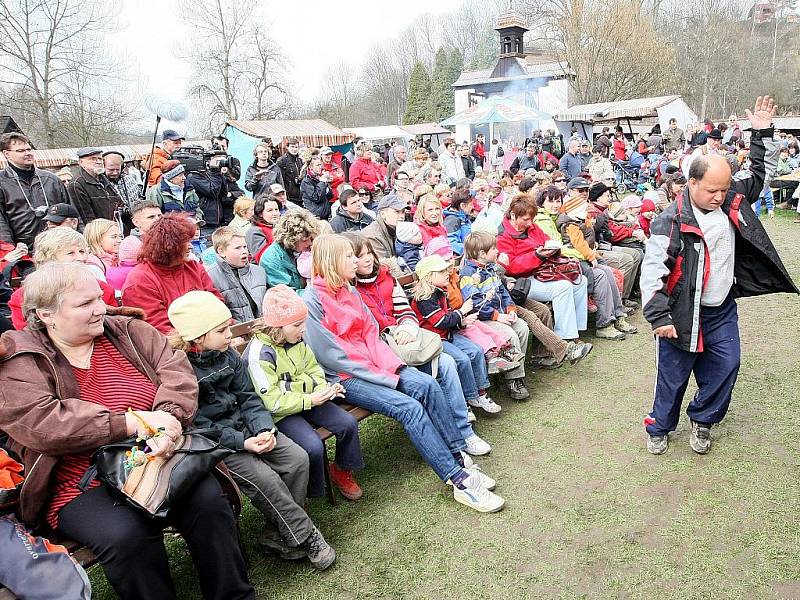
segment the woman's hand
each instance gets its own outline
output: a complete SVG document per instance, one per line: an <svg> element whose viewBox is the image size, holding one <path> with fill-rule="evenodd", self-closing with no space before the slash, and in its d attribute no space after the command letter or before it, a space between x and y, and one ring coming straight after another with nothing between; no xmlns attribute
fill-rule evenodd
<svg viewBox="0 0 800 600"><path fill-rule="evenodd" d="M9 262L14 262L20 259L28 253L28 247L23 243L18 243L15 249L7 253L3 258L4 261Z"/></svg>
<svg viewBox="0 0 800 600"><path fill-rule="evenodd" d="M478 316L475 314L472 314L465 316L462 321L462 323L466 326L474 324L478 319Z"/></svg>
<svg viewBox="0 0 800 600"><path fill-rule="evenodd" d="M183 429L179 421L172 414L160 410L158 411L145 411L127 412L125 415L128 435L136 435L144 439L153 436L153 430L160 431L174 442L181 434Z"/></svg>
<svg viewBox="0 0 800 600"><path fill-rule="evenodd" d="M164 433L151 437L146 440L147 447L150 449L149 455L155 457L161 457L168 458L173 455L175 448L175 441Z"/></svg>

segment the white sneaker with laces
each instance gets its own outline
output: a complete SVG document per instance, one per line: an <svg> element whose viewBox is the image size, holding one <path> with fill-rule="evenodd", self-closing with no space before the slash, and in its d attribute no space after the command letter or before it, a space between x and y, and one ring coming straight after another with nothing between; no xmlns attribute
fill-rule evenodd
<svg viewBox="0 0 800 600"><path fill-rule="evenodd" d="M484 394L476 399L467 400L468 404L473 407L480 408L486 412L492 414L498 413L502 410L501 406L495 403L488 395Z"/></svg>
<svg viewBox="0 0 800 600"><path fill-rule="evenodd" d="M453 486L455 500L479 512L486 513L498 512L504 507L505 500L484 487L479 486L460 488Z"/></svg>
<svg viewBox="0 0 800 600"><path fill-rule="evenodd" d="M465 452L473 456L480 456L485 455L491 452L491 446L476 434L474 434L465 439L467 445Z"/></svg>
<svg viewBox="0 0 800 600"><path fill-rule="evenodd" d="M482 472L481 468L476 464L472 464L474 465L465 469L470 475L465 481L465 485L468 487L478 485L491 491L495 489L496 485L496 481L486 474Z"/></svg>
<svg viewBox="0 0 800 600"><path fill-rule="evenodd" d="M468 407L467 416L468 422L471 423L475 423L477 419L474 413L471 408L472 407Z"/></svg>

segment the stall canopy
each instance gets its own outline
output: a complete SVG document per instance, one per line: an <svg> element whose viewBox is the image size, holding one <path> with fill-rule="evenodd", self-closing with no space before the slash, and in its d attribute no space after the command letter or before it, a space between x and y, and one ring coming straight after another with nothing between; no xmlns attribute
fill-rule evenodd
<svg viewBox="0 0 800 600"><path fill-rule="evenodd" d="M344 131L353 134L357 137L370 141L384 141L389 142L393 140L398 140L407 146L407 141L419 137L430 137L438 143L440 143L439 136L448 136L452 135L451 131L435 123L422 123L424 124L406 125L399 126L395 125L363 127L344 128Z"/></svg>
<svg viewBox="0 0 800 600"><path fill-rule="evenodd" d="M562 135L569 137L572 126L578 126L579 132L586 138L590 140L593 126L599 124L608 126L618 124L631 133L633 132L631 121L650 121L651 127L658 122L663 130L667 130L670 118L676 118L679 127L685 130L692 123L697 121L697 116L678 95L666 96L622 100L573 106L553 116L557 126Z"/></svg>
<svg viewBox="0 0 800 600"><path fill-rule="evenodd" d="M239 180L240 187L244 188L246 169L254 160L253 150L256 145L265 138L271 139L275 145L281 144L286 138L295 137L306 145L316 147L329 146L336 152L346 153L350 148L353 135L344 131L322 119L310 119L306 120L274 120L248 121L228 120L223 133L229 140L228 152L240 160L242 167L242 174Z"/></svg>
<svg viewBox="0 0 800 600"><path fill-rule="evenodd" d="M551 115L537 110L503 96L492 96L441 122L441 126L472 125L489 124L490 130L489 139L494 138L493 127L497 123L520 122L535 122L538 127L539 122L551 119Z"/></svg>
<svg viewBox="0 0 800 600"><path fill-rule="evenodd" d="M54 169L77 164L77 154L78 148L60 148L58 149L34 149L34 155L35 165L40 168ZM152 144L138 144L132 145L99 146L103 152L112 151L122 153L126 162L143 160L150 152ZM198 141L188 141L184 144L201 145L208 145L208 142ZM4 158L0 157L0 167L5 168L6 164Z"/></svg>

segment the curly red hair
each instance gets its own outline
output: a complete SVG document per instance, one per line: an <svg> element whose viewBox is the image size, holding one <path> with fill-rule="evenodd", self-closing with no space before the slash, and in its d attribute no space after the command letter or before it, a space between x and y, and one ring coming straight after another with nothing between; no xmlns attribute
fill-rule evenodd
<svg viewBox="0 0 800 600"><path fill-rule="evenodd" d="M196 226L185 214L173 212L165 215L154 224L151 229L142 236L142 247L139 253L139 261L147 261L154 264L164 266L172 265L186 256L186 244L194 238Z"/></svg>

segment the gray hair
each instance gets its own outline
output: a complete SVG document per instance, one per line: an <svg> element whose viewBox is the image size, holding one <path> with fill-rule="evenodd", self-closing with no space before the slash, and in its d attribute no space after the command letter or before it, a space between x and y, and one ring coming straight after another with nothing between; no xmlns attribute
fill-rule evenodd
<svg viewBox="0 0 800 600"><path fill-rule="evenodd" d="M51 262L42 266L24 280L23 285L24 294L23 307L23 313L30 329L43 330L45 326L36 313L37 310L58 311L66 293L74 289L76 285L85 281L96 281L96 277L90 267L82 263L74 262L65 263Z"/></svg>
<svg viewBox="0 0 800 600"><path fill-rule="evenodd" d="M58 253L67 248L73 246L77 246L89 250L89 246L86 239L83 235L71 228L67 227L57 227L44 231L37 235L34 241L34 253L33 258L37 267L55 260Z"/></svg>

